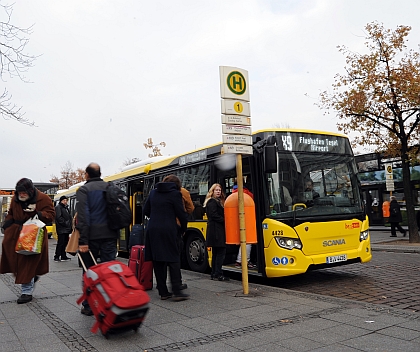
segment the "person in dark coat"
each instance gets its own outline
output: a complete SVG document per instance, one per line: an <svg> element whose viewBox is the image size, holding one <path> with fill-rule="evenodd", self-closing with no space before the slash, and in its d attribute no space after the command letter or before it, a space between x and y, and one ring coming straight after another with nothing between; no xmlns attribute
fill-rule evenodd
<svg viewBox="0 0 420 352"><path fill-rule="evenodd" d="M68 258L65 250L69 240L69 236L72 231L72 219L67 203L69 199L65 196L61 196L58 204L55 209L56 214L55 221L56 225L56 229L58 240L54 257L54 261L58 262L63 261L68 261L72 258Z"/></svg>
<svg viewBox="0 0 420 352"><path fill-rule="evenodd" d="M390 198L391 202L390 203L390 213L389 222L391 225L391 236L389 237L397 237L396 233L396 229L397 229L402 233L405 238L406 234L406 231L401 227L399 223L402 221L402 217L400 207L396 199L396 197L392 196Z"/></svg>
<svg viewBox="0 0 420 352"><path fill-rule="evenodd" d="M312 179L310 179L306 181L305 186L305 203L307 207L310 207L314 205L314 199L318 198L320 197L319 193L314 190L314 185Z"/></svg>
<svg viewBox="0 0 420 352"><path fill-rule="evenodd" d="M183 188L181 181L177 176L172 174L167 176L163 180L163 182L174 182L180 190L182 197L185 212L187 213L187 220L188 222L188 217L194 210L194 206L191 198L190 193L187 189ZM180 255L180 262L182 259L182 254L184 243L183 237L185 232L181 230L179 221L177 218L178 230L179 228L178 244ZM181 274L181 283L180 290L184 290L187 289L187 284L182 283L182 272Z"/></svg>
<svg viewBox="0 0 420 352"><path fill-rule="evenodd" d="M420 209L418 212L417 210L416 218L418 229L419 231L420 229Z"/></svg>
<svg viewBox="0 0 420 352"><path fill-rule="evenodd" d="M42 275L49 272L48 242L47 230L44 226L44 235L41 252L40 254L26 255L16 253L15 248L23 224L28 220L36 215L43 223L51 223L55 217L54 207L50 198L45 194L36 189L30 179L23 178L17 182L15 194L13 198L7 215L3 224L4 234L2 245L2 254L0 264L0 273L13 273L15 277L15 284L21 284L21 295L17 301L18 304L26 303L31 301L35 283L38 279L38 275Z"/></svg>
<svg viewBox="0 0 420 352"><path fill-rule="evenodd" d="M224 216L224 207L225 195L220 184L217 183L212 185L206 196L204 203L208 220L206 236L206 242L208 247L212 247L212 264L211 279L217 279L220 281L227 281L230 279L223 275L222 267L226 252L226 240Z"/></svg>
<svg viewBox="0 0 420 352"><path fill-rule="evenodd" d="M101 171L100 166L96 163L92 162L85 168L85 175L86 183L77 190L76 194L77 204L76 202L77 218L76 227L79 231L80 235L79 240L79 251L83 261L88 268L94 264L89 253L90 250L94 258L100 258L101 263L111 261L115 259L117 251L117 246L118 230L111 229L108 223L107 204L104 196L108 183L101 178ZM94 315L86 299L82 304L81 313L89 316Z"/></svg>
<svg viewBox="0 0 420 352"><path fill-rule="evenodd" d="M181 276L179 246L179 231L184 233L187 227L187 217L184 207L180 188L175 182L160 182L156 186L150 193L148 198L144 206L144 215L150 218L146 227L145 256L145 261L153 261L153 265L159 294L163 300L173 297L174 302L189 299L189 295L181 292ZM169 268L172 289L172 293L169 292L166 284L167 274L167 268ZM177 217L180 224L178 230Z"/></svg>

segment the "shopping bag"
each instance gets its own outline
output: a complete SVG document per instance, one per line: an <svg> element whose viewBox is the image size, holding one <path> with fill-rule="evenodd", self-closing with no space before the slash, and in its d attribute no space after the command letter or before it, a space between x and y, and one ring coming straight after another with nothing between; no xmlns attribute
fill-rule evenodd
<svg viewBox="0 0 420 352"><path fill-rule="evenodd" d="M15 249L17 253L27 255L32 255L41 253L42 243L43 245L45 223L38 219L37 214L33 218L28 220L23 224Z"/></svg>
<svg viewBox="0 0 420 352"><path fill-rule="evenodd" d="M75 256L78 250L79 244L79 240L80 234L78 229L74 228L71 235L70 236L69 241L66 247L65 251L70 254L74 256Z"/></svg>

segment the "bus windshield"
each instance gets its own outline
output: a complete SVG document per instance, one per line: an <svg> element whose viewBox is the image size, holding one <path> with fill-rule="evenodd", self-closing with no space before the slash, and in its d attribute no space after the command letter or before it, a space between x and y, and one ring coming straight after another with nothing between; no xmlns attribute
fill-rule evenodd
<svg viewBox="0 0 420 352"><path fill-rule="evenodd" d="M290 152L278 151L278 173L267 174L269 208L267 216L279 219L296 217L300 218L337 215L348 215L352 216L359 215L363 210L361 200L356 166L352 155L346 155L322 153Z"/></svg>

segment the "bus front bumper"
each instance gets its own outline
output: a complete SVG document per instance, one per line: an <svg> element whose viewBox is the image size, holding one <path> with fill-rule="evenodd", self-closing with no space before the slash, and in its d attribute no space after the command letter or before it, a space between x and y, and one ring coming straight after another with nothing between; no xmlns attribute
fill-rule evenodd
<svg viewBox="0 0 420 352"><path fill-rule="evenodd" d="M339 264L344 265L347 263L345 262L351 263L358 262L365 263L370 261L372 257L371 249L369 240L363 240L357 249L340 249L340 251L331 252L327 254L305 255L302 251L297 249L287 250L278 247L275 241L272 241L270 246L264 249L266 262L266 276L270 278L295 275L307 272L309 268L314 269L318 267L323 268ZM337 259L337 263L333 264L327 264L327 257L331 258L332 257ZM342 261L344 255L346 256L346 260Z"/></svg>

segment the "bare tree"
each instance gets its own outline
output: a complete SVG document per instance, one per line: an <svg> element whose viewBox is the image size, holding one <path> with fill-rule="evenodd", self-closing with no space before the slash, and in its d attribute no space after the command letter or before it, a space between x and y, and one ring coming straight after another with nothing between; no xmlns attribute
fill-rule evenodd
<svg viewBox="0 0 420 352"><path fill-rule="evenodd" d="M127 158L123 163L123 165L124 167L138 162L142 160L136 157L134 158Z"/></svg>
<svg viewBox="0 0 420 352"><path fill-rule="evenodd" d="M13 11L13 5L4 5L0 4L0 9L3 9L2 20L0 20L0 77L4 83L7 75L11 78L17 77L24 82L29 82L24 74L32 67L36 56L27 54L25 50L29 40L29 36L33 31L33 25L27 28L23 28L16 26L11 23L11 19ZM34 123L25 118L21 108L12 102L12 96L5 87L0 97L0 114L5 119L13 119L19 122L27 125L34 126Z"/></svg>

